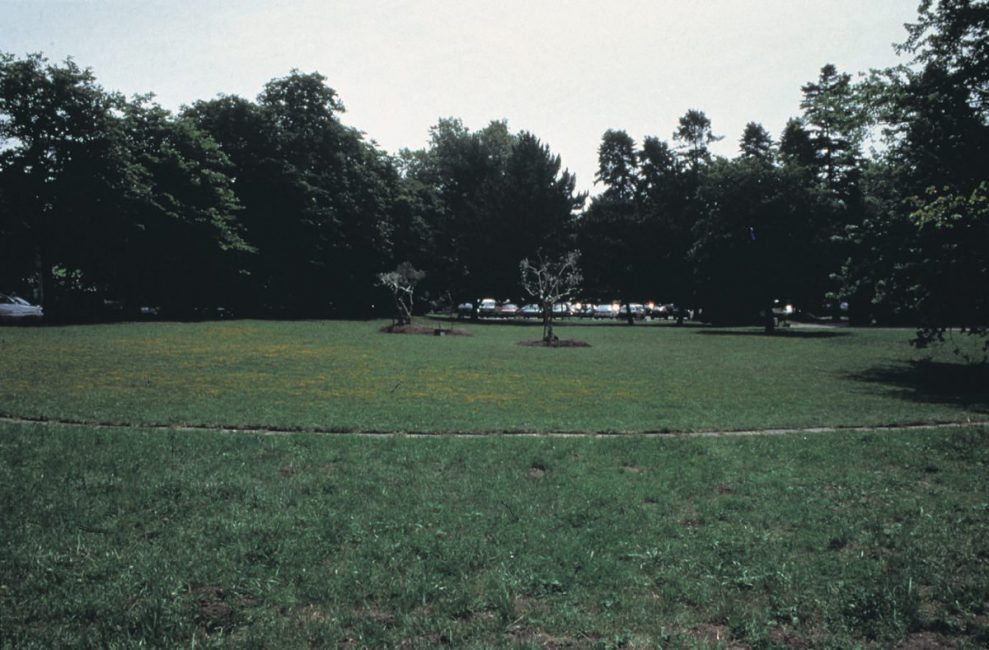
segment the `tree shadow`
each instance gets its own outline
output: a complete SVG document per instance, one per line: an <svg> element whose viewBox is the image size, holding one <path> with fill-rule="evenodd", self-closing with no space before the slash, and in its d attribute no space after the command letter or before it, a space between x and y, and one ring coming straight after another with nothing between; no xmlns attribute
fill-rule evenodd
<svg viewBox="0 0 989 650"><path fill-rule="evenodd" d="M697 330L697 334L713 336L742 336L776 338L823 339L850 336L849 332L830 329L794 329L778 329L771 333L767 333L763 330L741 330L707 329Z"/></svg>
<svg viewBox="0 0 989 650"><path fill-rule="evenodd" d="M915 402L949 404L960 406L983 413L989 413L989 365L937 362L929 360L919 360L900 365L877 366L848 376L853 380L893 387L900 398Z"/></svg>

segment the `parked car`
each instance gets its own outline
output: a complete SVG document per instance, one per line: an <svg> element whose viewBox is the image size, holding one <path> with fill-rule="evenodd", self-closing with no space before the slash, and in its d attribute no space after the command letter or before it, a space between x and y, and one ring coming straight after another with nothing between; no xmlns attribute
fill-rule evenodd
<svg viewBox="0 0 989 650"><path fill-rule="evenodd" d="M542 311L539 305L533 303L529 303L522 307L519 311L519 315L526 318L538 317L542 315Z"/></svg>
<svg viewBox="0 0 989 650"><path fill-rule="evenodd" d="M570 305L566 303L554 303L552 310L554 318L559 318L568 317L572 315L572 309Z"/></svg>
<svg viewBox="0 0 989 650"><path fill-rule="evenodd" d="M515 304L510 302L506 302L496 309L496 315L503 318L513 318L519 314L519 307Z"/></svg>
<svg viewBox="0 0 989 650"><path fill-rule="evenodd" d="M592 303L586 302L582 303L577 303L575 306L575 314L582 318L589 317L593 317L594 315L595 306Z"/></svg>
<svg viewBox="0 0 989 650"><path fill-rule="evenodd" d="M42 307L34 305L19 297L0 293L0 321L9 322L19 322L40 321L43 317L43 311Z"/></svg>
<svg viewBox="0 0 989 650"><path fill-rule="evenodd" d="M457 315L458 319L468 318L471 317L473 310L473 303L469 302L465 302L457 305Z"/></svg>
<svg viewBox="0 0 989 650"><path fill-rule="evenodd" d="M618 317L623 318L627 318L630 310L634 319L643 319L646 315L645 305L638 303L631 303L630 305L622 304L619 309L618 313Z"/></svg>
<svg viewBox="0 0 989 650"><path fill-rule="evenodd" d="M496 315L498 305L496 300L489 298L481 300L478 307L478 316L485 317L483 316L491 317Z"/></svg>
<svg viewBox="0 0 989 650"><path fill-rule="evenodd" d="M593 318L597 319L602 318L606 318L610 319L615 317L616 311L611 304L599 304L594 307L593 314Z"/></svg>
<svg viewBox="0 0 989 650"><path fill-rule="evenodd" d="M674 306L671 304L666 304L656 303L648 307L648 315L654 318L659 318L668 319L674 315Z"/></svg>

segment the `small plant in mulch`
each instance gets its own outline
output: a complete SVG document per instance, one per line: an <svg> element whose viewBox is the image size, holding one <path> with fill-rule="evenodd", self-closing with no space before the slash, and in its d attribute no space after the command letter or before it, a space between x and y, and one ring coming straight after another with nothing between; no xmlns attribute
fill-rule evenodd
<svg viewBox="0 0 989 650"><path fill-rule="evenodd" d="M471 336L471 333L463 330L452 328L439 328L419 325L405 324L393 324L381 328L380 331L384 333L397 334L413 334L437 336Z"/></svg>

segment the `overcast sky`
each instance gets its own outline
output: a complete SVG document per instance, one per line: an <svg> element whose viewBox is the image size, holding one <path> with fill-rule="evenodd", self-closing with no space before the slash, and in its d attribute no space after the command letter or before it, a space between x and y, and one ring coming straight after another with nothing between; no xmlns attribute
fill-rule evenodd
<svg viewBox="0 0 989 650"><path fill-rule="evenodd" d="M716 153L733 157L745 123L758 120L777 137L788 118L799 114L800 86L816 78L824 63L833 63L843 72L855 73L904 62L891 47L904 39L903 24L915 18L918 0L353 0L246 0L221 2L206 0L0 0L0 50L19 55L39 51L58 61L70 55L81 65L92 68L103 87L129 94L154 92L162 105L173 110L193 101L230 93L255 99L265 82L295 69L322 72L348 108L342 121L360 129L390 152L425 146L429 128L442 116L460 117L470 129L480 129L493 119L507 119L512 131L527 130L542 138L577 176L579 188L592 191L598 142L606 128L624 129L639 142L647 134L670 140L678 118L691 108L705 111L723 140L713 147Z"/></svg>

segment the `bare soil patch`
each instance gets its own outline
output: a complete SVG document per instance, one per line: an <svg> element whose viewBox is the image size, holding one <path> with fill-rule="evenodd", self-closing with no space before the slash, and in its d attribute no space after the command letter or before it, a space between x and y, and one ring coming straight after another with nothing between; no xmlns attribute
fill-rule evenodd
<svg viewBox="0 0 989 650"><path fill-rule="evenodd" d="M233 609L226 601L226 594L223 587L207 586L193 590L192 595L196 599L195 614L196 620L208 630L211 631L228 626L232 619Z"/></svg>
<svg viewBox="0 0 989 650"><path fill-rule="evenodd" d="M473 336L470 332L463 330L452 328L441 328L418 325L390 325L382 327L379 331L383 333L398 334L414 334L436 336Z"/></svg>
<svg viewBox="0 0 989 650"><path fill-rule="evenodd" d="M540 630L524 626L516 626L509 631L509 635L513 642L524 647L538 647L546 650L579 649L594 647L599 640L597 636L583 636L579 637L569 636L554 636Z"/></svg>
<svg viewBox="0 0 989 650"><path fill-rule="evenodd" d="M803 650L812 646L809 640L801 636L787 630L779 628L775 628L770 632L769 637L771 641L777 645L793 650Z"/></svg>
<svg viewBox="0 0 989 650"><path fill-rule="evenodd" d="M528 347L566 348L580 348L591 347L589 343L580 340L564 339L555 339L548 342L543 340L527 341L520 341L517 345Z"/></svg>
<svg viewBox="0 0 989 650"><path fill-rule="evenodd" d="M953 643L949 643L941 637L935 634L927 632L920 632L908 636L897 648L897 650L947 650L956 646Z"/></svg>
<svg viewBox="0 0 989 650"><path fill-rule="evenodd" d="M721 647L726 647L732 650L740 650L747 649L751 646L733 640L726 626L705 623L701 623L692 628L689 632L690 636L700 642L707 644L717 644Z"/></svg>

